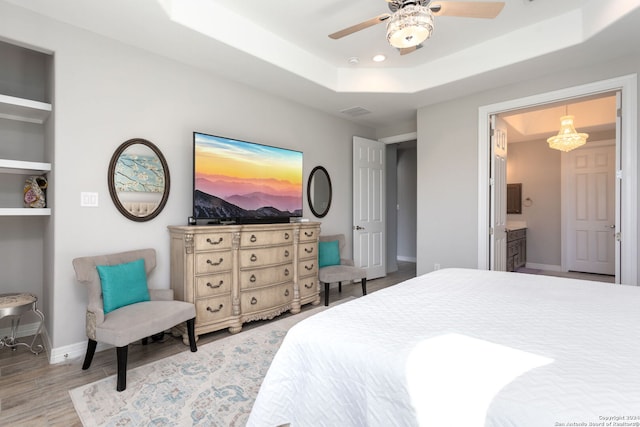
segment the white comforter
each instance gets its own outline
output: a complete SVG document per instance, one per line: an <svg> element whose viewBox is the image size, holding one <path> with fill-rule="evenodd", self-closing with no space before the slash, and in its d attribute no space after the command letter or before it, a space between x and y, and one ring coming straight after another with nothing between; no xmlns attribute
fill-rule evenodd
<svg viewBox="0 0 640 427"><path fill-rule="evenodd" d="M635 287L521 274L458 269L448 269L434 272L334 307L304 320L289 331L265 378L249 419L249 426L276 426L287 423L293 426L444 426L541 427L580 426L640 426L640 288Z"/></svg>

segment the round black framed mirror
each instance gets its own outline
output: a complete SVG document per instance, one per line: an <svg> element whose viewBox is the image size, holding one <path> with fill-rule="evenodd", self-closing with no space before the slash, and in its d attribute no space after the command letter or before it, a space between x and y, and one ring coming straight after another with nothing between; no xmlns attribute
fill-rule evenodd
<svg viewBox="0 0 640 427"><path fill-rule="evenodd" d="M110 195L115 206L125 217L131 220L141 222L153 219L161 212L167 201L170 188L170 177L168 165L160 150L150 141L139 138L133 138L120 145L111 158L108 170L108 183Z"/></svg>
<svg viewBox="0 0 640 427"><path fill-rule="evenodd" d="M329 175L326 169L321 166L316 166L311 172L309 178L307 188L307 196L309 205L312 212L316 217L321 218L327 215L328 212L331 205L332 195L332 187Z"/></svg>

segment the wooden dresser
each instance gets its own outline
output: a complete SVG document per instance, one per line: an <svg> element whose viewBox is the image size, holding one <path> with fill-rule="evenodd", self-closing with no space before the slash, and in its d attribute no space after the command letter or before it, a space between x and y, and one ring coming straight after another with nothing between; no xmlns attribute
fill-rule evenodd
<svg viewBox="0 0 640 427"><path fill-rule="evenodd" d="M171 285L176 299L194 303L196 307L195 335L198 335L226 328L233 333L240 332L243 323L254 320L270 319L288 310L297 314L303 304L311 303L315 305L319 303L318 262L318 237L320 233L320 222L285 224L204 226L169 226L171 251ZM183 339L187 343L186 329L182 328Z"/></svg>

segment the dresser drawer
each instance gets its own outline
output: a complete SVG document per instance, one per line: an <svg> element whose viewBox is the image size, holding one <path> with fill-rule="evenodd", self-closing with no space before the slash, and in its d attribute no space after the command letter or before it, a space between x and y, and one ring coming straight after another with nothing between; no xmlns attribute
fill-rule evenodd
<svg viewBox="0 0 640 427"><path fill-rule="evenodd" d="M318 281L317 276L311 276L306 278L301 279L299 283L299 290L300 298L303 299L313 295L317 295L318 291Z"/></svg>
<svg viewBox="0 0 640 427"><path fill-rule="evenodd" d="M241 312L245 314L259 311L266 310L292 302L293 298L293 283L284 283L286 284L277 285L266 288L248 290L241 292Z"/></svg>
<svg viewBox="0 0 640 427"><path fill-rule="evenodd" d="M244 232L241 234L240 247L250 247L268 245L273 245L289 243L293 243L294 238L292 229L283 229L285 230L258 231Z"/></svg>
<svg viewBox="0 0 640 427"><path fill-rule="evenodd" d="M196 300L196 319L198 325L214 322L226 319L232 314L231 297L230 295L221 296Z"/></svg>
<svg viewBox="0 0 640 427"><path fill-rule="evenodd" d="M259 287L281 282L291 281L293 277L293 263L281 265L275 267L271 266L271 267L243 270L240 271L240 285L241 289L246 289Z"/></svg>
<svg viewBox="0 0 640 427"><path fill-rule="evenodd" d="M317 276L318 272L317 261L315 258L308 260L303 260L298 263L298 277L304 277L312 275Z"/></svg>
<svg viewBox="0 0 640 427"><path fill-rule="evenodd" d="M223 272L232 268L232 252L228 251L222 251L218 252L212 252L197 254L195 256L195 268L196 274Z"/></svg>
<svg viewBox="0 0 640 427"><path fill-rule="evenodd" d="M232 278L232 274L230 271L225 273L208 275L196 277L196 293L197 297L205 297L222 294L227 294L231 292Z"/></svg>
<svg viewBox="0 0 640 427"><path fill-rule="evenodd" d="M316 242L318 240L319 230L318 228L302 228L300 229L299 240L301 242L312 241Z"/></svg>
<svg viewBox="0 0 640 427"><path fill-rule="evenodd" d="M205 251L219 249L230 249L232 246L233 233L221 233L194 234L194 246L196 251Z"/></svg>
<svg viewBox="0 0 640 427"><path fill-rule="evenodd" d="M241 249L239 252L239 258L240 268L255 267L276 264L294 260L293 245L286 245L267 248L259 248Z"/></svg>
<svg viewBox="0 0 640 427"><path fill-rule="evenodd" d="M317 256L317 242L313 241L314 242L300 243L298 247L298 255L299 259L303 259L314 258Z"/></svg>

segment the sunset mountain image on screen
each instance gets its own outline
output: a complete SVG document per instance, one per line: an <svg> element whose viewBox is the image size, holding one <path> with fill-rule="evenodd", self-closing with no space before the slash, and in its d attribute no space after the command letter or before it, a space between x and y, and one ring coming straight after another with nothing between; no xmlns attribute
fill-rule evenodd
<svg viewBox="0 0 640 427"><path fill-rule="evenodd" d="M194 215L195 219L235 220L242 222L249 222L253 220L278 222L302 215L302 191L303 157L302 152L205 134L194 132Z"/></svg>

